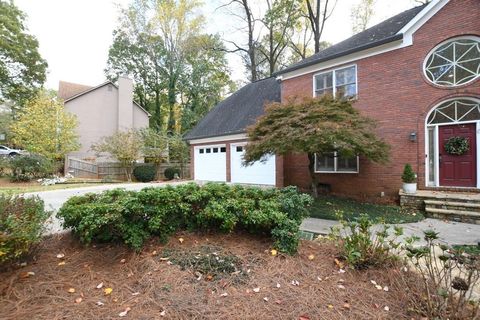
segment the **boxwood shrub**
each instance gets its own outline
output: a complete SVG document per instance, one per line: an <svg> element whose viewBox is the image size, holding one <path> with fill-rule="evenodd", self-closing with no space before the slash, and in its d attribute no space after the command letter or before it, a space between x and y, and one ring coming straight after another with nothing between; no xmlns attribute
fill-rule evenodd
<svg viewBox="0 0 480 320"><path fill-rule="evenodd" d="M37 197L30 197L26 198L19 196L0 195L0 263L14 260L21 257L29 252L30 248L35 244L40 241L44 228L44 224L50 214L45 211L43 201Z"/></svg>
<svg viewBox="0 0 480 320"><path fill-rule="evenodd" d="M149 182L155 180L156 176L156 167L152 164L141 164L143 165L136 166L133 171L133 174L136 179L141 182Z"/></svg>
<svg viewBox="0 0 480 320"><path fill-rule="evenodd" d="M164 175L167 180L171 180L175 178L175 174L178 174L176 175L180 176L180 169L176 167L169 167L164 170Z"/></svg>
<svg viewBox="0 0 480 320"><path fill-rule="evenodd" d="M238 230L243 230L256 234L264 234L270 236L274 242L273 246L280 251L288 253L295 253L298 245L298 232L302 219L308 215L307 209L313 201L309 195L299 193L294 186L281 189L265 189L217 183L209 183L202 186L191 183L177 186L167 186L159 188L146 188L137 192L118 189L98 194L91 194L70 198L58 212L58 217L64 220L64 227L71 228L84 243L95 241L121 241L134 248L141 248L145 240L155 235L165 240L173 233L179 230L219 232L232 232Z"/></svg>

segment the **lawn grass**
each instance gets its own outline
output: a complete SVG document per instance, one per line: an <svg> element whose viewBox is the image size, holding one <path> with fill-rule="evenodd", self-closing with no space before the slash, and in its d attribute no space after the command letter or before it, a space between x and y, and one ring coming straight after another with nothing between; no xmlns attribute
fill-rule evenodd
<svg viewBox="0 0 480 320"><path fill-rule="evenodd" d="M360 202L355 200L333 196L320 195L315 201L310 210L310 217L332 220L337 220L336 212L341 212L346 220L353 220L362 214L366 214L373 219L384 218L386 223L401 223L416 222L424 219L424 216L421 212L404 209L398 206L367 203Z"/></svg>
<svg viewBox="0 0 480 320"><path fill-rule="evenodd" d="M37 192L55 190L77 188L87 187L100 185L104 184L99 181L101 180L85 179L86 180L73 179L67 183L56 184L54 185L44 186L40 185L37 181L23 182L11 182L8 177L2 177L0 180L0 193L13 194L20 194L32 192Z"/></svg>
<svg viewBox="0 0 480 320"><path fill-rule="evenodd" d="M480 256L480 245L455 245L452 247L456 250L458 250L466 253L471 255Z"/></svg>

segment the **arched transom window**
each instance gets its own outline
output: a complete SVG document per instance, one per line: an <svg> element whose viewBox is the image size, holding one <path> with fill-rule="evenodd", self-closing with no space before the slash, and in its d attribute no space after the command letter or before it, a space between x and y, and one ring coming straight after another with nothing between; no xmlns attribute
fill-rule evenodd
<svg viewBox="0 0 480 320"><path fill-rule="evenodd" d="M480 37L470 36L451 39L437 46L427 57L424 64L424 71L427 78L433 83L440 86L451 87L462 85L470 82L480 77Z"/></svg>
<svg viewBox="0 0 480 320"><path fill-rule="evenodd" d="M428 116L427 124L443 124L464 122L480 120L480 103L476 100L465 98L460 99L452 100L444 102L432 111L429 117Z"/></svg>

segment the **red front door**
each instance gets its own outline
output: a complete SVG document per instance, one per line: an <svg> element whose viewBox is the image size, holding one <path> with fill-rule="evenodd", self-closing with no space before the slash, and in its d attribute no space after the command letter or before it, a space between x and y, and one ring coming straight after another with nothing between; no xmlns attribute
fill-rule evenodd
<svg viewBox="0 0 480 320"><path fill-rule="evenodd" d="M476 172L477 168L476 161L476 123L471 124L451 125L443 126L439 126L439 148L440 181L440 186L467 187L476 187ZM466 138L469 142L470 148L464 155L454 155L448 154L445 150L445 144L450 138L455 136L461 136Z"/></svg>

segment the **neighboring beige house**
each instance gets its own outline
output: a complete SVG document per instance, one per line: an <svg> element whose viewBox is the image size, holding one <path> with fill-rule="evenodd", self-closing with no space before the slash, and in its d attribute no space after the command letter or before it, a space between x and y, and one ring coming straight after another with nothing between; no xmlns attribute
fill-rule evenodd
<svg viewBox="0 0 480 320"><path fill-rule="evenodd" d="M118 87L113 83L109 81L94 87L61 81L59 84L58 96L64 100L65 109L77 116L78 124L77 130L81 146L79 150L68 154L68 157L72 157L84 160L96 160L96 155L91 149L92 144L98 142L102 137L109 136L121 130L148 128L149 124L149 118L150 114L133 100L133 84L131 79L124 77L120 77L118 81Z"/></svg>

